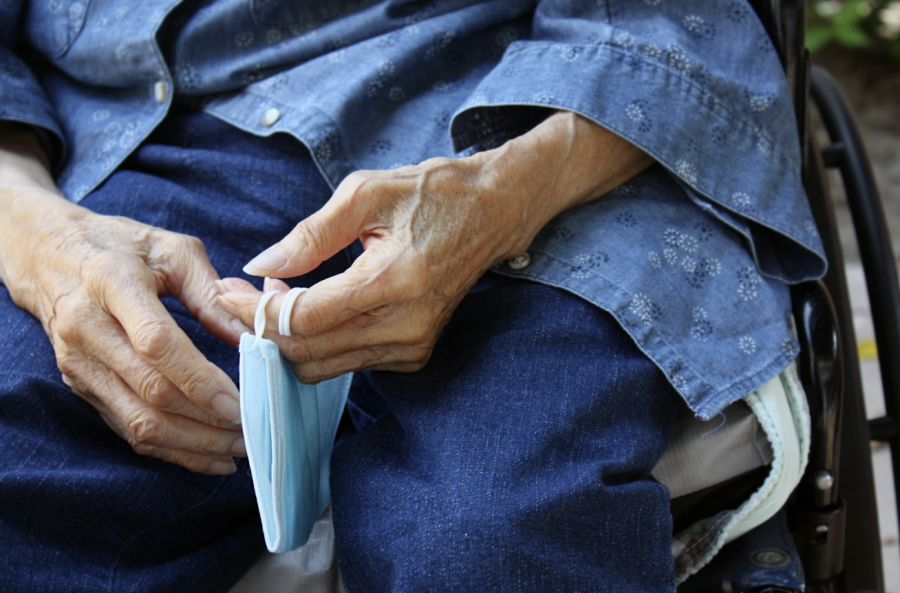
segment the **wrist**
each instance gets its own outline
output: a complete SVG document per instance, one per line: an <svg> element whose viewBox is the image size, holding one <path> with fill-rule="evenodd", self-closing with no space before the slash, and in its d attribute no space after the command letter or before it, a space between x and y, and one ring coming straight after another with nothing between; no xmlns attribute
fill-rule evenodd
<svg viewBox="0 0 900 593"><path fill-rule="evenodd" d="M0 278L14 295L14 300L21 306L25 306L26 295L32 291L31 281L36 272L35 266L37 262L45 262L45 258L40 255L41 250L45 253L58 247L60 239L71 226L72 221L83 216L84 209L68 201L53 187L46 189L26 172L15 172L21 176L23 183L17 184L5 183L10 176L0 183Z"/></svg>
<svg viewBox="0 0 900 593"><path fill-rule="evenodd" d="M652 158L627 140L575 113L561 111L555 113L527 133L508 142L499 148L474 155L479 159L478 164L491 180L492 189L511 200L509 212L521 212L522 216L514 221L518 238L509 246L512 251L503 258L513 257L528 247L536 234L555 217L573 207L595 200L648 168L653 162Z"/></svg>
<svg viewBox="0 0 900 593"><path fill-rule="evenodd" d="M42 140L36 129L31 126L15 122L2 121L0 125L0 186L36 187L55 193L59 193L52 178L49 162Z"/></svg>
<svg viewBox="0 0 900 593"><path fill-rule="evenodd" d="M524 144L523 150L530 150L542 155L541 163L548 180L545 189L553 195L549 198L558 208L557 214L569 208L592 201L614 189L648 168L654 162L651 157L624 138L584 117L572 112L559 111L549 117L535 129L535 136L525 135L515 140Z"/></svg>

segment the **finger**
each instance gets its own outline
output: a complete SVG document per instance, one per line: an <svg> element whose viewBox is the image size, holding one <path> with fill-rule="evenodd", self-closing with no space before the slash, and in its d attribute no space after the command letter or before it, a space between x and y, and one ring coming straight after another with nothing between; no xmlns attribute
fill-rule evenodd
<svg viewBox="0 0 900 593"><path fill-rule="evenodd" d="M80 386L95 397L116 421L119 428L118 432L140 453L151 447L186 451L213 456L246 456L246 449L242 435L238 432L210 426L182 416L154 408L137 396L121 379L96 361L91 361L92 371L79 381Z"/></svg>
<svg viewBox="0 0 900 593"><path fill-rule="evenodd" d="M256 291L252 292L235 292L226 293L220 296L218 300L221 307L248 325L254 327L256 314L263 292ZM285 295L274 295L266 306L266 335L270 332L277 332L277 321L281 303Z"/></svg>
<svg viewBox="0 0 900 593"><path fill-rule="evenodd" d="M326 358L352 351L381 346L402 345L415 345L427 341L430 337L415 329L415 324L399 316L391 316L385 307L374 313L363 312L339 326L316 336L293 335L285 338L278 334L278 318L285 296L274 295L266 307L266 330L263 336L274 341L282 353L291 361L306 361ZM228 293L222 297L223 306L238 315L249 320L254 317L262 293Z"/></svg>
<svg viewBox="0 0 900 593"><path fill-rule="evenodd" d="M249 293L241 292L229 292L219 297L220 305L238 318L247 323L255 323L256 312L263 294L262 292ZM282 294L274 294L266 306L266 323L264 336L270 339L275 339L278 334L280 313L288 295ZM378 317L363 312L343 324L349 328L356 327L367 327L379 321ZM306 293L294 296L291 318L291 333L295 336L297 331L293 319L297 314L297 310L303 306L302 302Z"/></svg>
<svg viewBox="0 0 900 593"><path fill-rule="evenodd" d="M159 458L180 465L192 471L219 474L233 473L235 469L231 456L246 456L246 449L242 436L231 431L213 428L184 418L154 409L141 400L114 374L97 361L89 359L82 359L82 372L77 379L64 375L64 381L72 387L73 391L95 407L109 426L121 437L127 441L137 453Z"/></svg>
<svg viewBox="0 0 900 593"><path fill-rule="evenodd" d="M356 172L346 178L323 208L297 225L286 237L251 260L244 268L244 272L251 275L283 278L299 276L312 270L350 244L360 235L363 227L367 222L370 204L363 197L374 178L370 173Z"/></svg>
<svg viewBox="0 0 900 593"><path fill-rule="evenodd" d="M89 333L85 343L85 350L96 359L103 355L103 363L122 379L135 394L152 407L181 415L212 426L234 430L235 426L233 422L219 419L189 399L166 377L138 356L121 326L110 323L110 328Z"/></svg>
<svg viewBox="0 0 900 593"><path fill-rule="evenodd" d="M419 305L427 287L419 280L425 276L407 262L398 263L396 259L401 256L390 253L388 249L373 249L366 250L345 272L328 278L311 287L291 313L291 327L294 334L306 336L315 336L334 329L363 314L377 312L386 307L394 311Z"/></svg>
<svg viewBox="0 0 900 593"><path fill-rule="evenodd" d="M125 410L125 428L129 441L137 452L144 454L152 448L157 448L216 456L246 456L246 447L242 434L233 431L212 427L182 416L165 412L151 407L134 405L131 410Z"/></svg>
<svg viewBox="0 0 900 593"><path fill-rule="evenodd" d="M250 330L216 304L216 299L221 292L218 285L219 277L209 260L203 243L195 237L170 233L163 233L161 238L153 243L154 247L148 257L148 265L157 274L158 293L174 295L206 330L216 337L232 345L237 345L242 334Z"/></svg>
<svg viewBox="0 0 900 593"><path fill-rule="evenodd" d="M58 341L56 345L58 364L63 373L72 376L77 376L83 369L77 367L85 354L113 372L147 403L155 407L183 415L208 424L225 427L234 427L232 423L217 418L190 400L166 377L137 355L122 326L106 313L79 299L63 299L57 302L58 323L55 328Z"/></svg>
<svg viewBox="0 0 900 593"><path fill-rule="evenodd" d="M254 285L247 281L239 278L225 278L217 282L220 295L230 292L256 293L260 292ZM274 290L282 292L286 292L291 289L288 284L278 279L266 277L263 283L263 293Z"/></svg>
<svg viewBox="0 0 900 593"><path fill-rule="evenodd" d="M183 331L179 328L155 294L140 282L124 283L115 283L117 275L101 277L102 290L108 310L121 324L137 354L147 363L165 376L189 399L219 418L237 423L240 419L238 389L227 375L203 356Z"/></svg>
<svg viewBox="0 0 900 593"><path fill-rule="evenodd" d="M284 292L288 292L291 287L286 283L281 280L275 278L265 277L263 285L263 292L274 291Z"/></svg>
<svg viewBox="0 0 900 593"><path fill-rule="evenodd" d="M365 349L347 353L325 359L302 362L292 364L292 368L299 379L305 383L315 383L342 375L349 372L364 370L387 370L401 372L415 372L424 367L430 358L432 347L424 346L387 346Z"/></svg>
<svg viewBox="0 0 900 593"><path fill-rule="evenodd" d="M271 336L281 352L291 361L310 361L326 359L357 351L366 351L376 348L430 348L434 344L443 325L430 323L431 316L417 318L407 315L405 310L399 310L386 308L374 313L363 313L328 331L315 336Z"/></svg>
<svg viewBox="0 0 900 593"><path fill-rule="evenodd" d="M232 457L203 455L187 451L180 451L153 447L149 447L141 454L181 466L193 472L214 475L229 475L235 473L237 468Z"/></svg>
<svg viewBox="0 0 900 593"><path fill-rule="evenodd" d="M244 279L229 277L230 278L225 278L217 282L220 294L223 294L234 291L239 292L257 292L257 288L252 284Z"/></svg>
<svg viewBox="0 0 900 593"><path fill-rule="evenodd" d="M398 307L411 296L405 282L394 282L392 288L397 295L394 299L389 299L381 287L385 282L373 282L370 273L363 264L356 265L368 255L364 253L348 270L320 282L298 297L291 314L291 334L310 336L321 334L345 323L352 319L378 310L389 305ZM219 303L223 308L246 324L253 325L259 301L263 293L228 292L219 297ZM283 301L283 295L275 295L267 307L266 338L273 337L271 332L277 332L280 308ZM367 325L364 320L360 325Z"/></svg>

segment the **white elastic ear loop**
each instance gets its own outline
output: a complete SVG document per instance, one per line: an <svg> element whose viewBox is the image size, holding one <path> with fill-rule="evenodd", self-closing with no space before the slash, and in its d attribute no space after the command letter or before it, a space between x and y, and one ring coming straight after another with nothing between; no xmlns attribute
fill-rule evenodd
<svg viewBox="0 0 900 593"><path fill-rule="evenodd" d="M307 288L296 287L289 290L285 296L279 313L278 330L280 335L287 337L291 336L291 317L293 308L299 296L308 290Z"/></svg>
<svg viewBox="0 0 900 593"><path fill-rule="evenodd" d="M265 331L266 325L266 314L265 310L268 303L274 296L281 293L280 291L275 290L271 291L265 292L259 301L254 320L254 331L256 338L254 345L261 338Z"/></svg>

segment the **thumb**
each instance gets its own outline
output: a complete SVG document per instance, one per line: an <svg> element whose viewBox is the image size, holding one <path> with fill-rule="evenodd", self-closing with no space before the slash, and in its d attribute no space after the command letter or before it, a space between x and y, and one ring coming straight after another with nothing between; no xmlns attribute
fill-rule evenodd
<svg viewBox="0 0 900 593"><path fill-rule="evenodd" d="M286 236L280 241L267 249L250 261L243 269L245 273L255 276L266 276L276 278L288 278L302 275L316 268L323 262L350 244L358 237L365 222L365 209L350 207L351 200L359 186L358 182L353 188L346 187L353 176L351 175L338 189L322 209L301 222Z"/></svg>

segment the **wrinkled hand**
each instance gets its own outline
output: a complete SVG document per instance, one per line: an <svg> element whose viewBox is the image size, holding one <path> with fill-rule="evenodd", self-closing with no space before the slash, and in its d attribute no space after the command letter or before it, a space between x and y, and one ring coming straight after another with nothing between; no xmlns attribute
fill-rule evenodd
<svg viewBox="0 0 900 593"><path fill-rule="evenodd" d="M501 226L509 214L498 194L503 188L489 188L471 162L437 159L394 171L366 171L352 174L343 182L325 207L296 227L293 232L269 252L276 260L267 264L270 276L290 277L306 273L359 237L365 250L346 272L321 282L300 297L293 313L292 330L301 337L277 342L303 381L315 382L357 369L368 368L412 372L426 364L437 336L464 295L489 266L508 252L507 242L527 247L527 239L509 236L522 230ZM247 289L222 296L222 306L251 325L260 293ZM268 329L276 333L281 297L277 296L269 303ZM241 290L240 284L228 278L226 286Z"/></svg>
<svg viewBox="0 0 900 593"><path fill-rule="evenodd" d="M245 271L255 275L283 278L304 275L359 237L365 252L343 273L320 282L299 297L290 321L294 336L286 339L277 335L277 318L283 296L276 296L267 307L267 337L274 339L302 381L317 382L352 370L371 369L413 372L425 366L440 332L465 294L494 263L521 254L544 225L564 210L600 196L646 168L652 162L642 151L577 115L559 112L525 135L497 149L461 159L440 158L390 171L359 171L348 176L321 210L299 224L288 236L249 263ZM220 298L223 307L251 327L261 293L239 279L224 280L230 291Z"/></svg>
<svg viewBox="0 0 900 593"><path fill-rule="evenodd" d="M179 328L158 299L173 294L214 335L235 344L243 327L215 304L217 276L199 240L121 218L100 216L64 200L45 177L18 178L8 175L0 183L0 207L4 208L0 232L0 271L14 301L39 319L52 342L65 383L98 410L106 422L139 453L175 463L194 471L223 474L235 471L232 455L246 455L240 430L233 422L239 420L236 388L228 376L205 358Z"/></svg>

